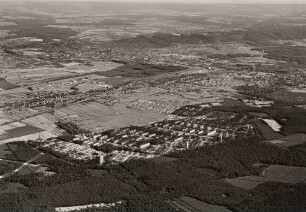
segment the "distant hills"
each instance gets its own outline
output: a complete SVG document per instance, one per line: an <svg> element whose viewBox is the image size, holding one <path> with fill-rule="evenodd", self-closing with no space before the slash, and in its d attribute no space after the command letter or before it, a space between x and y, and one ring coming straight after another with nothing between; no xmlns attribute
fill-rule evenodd
<svg viewBox="0 0 306 212"><path fill-rule="evenodd" d="M224 42L232 42L247 43L255 45L270 45L269 41L282 40L306 39L306 27L302 24L298 25L294 24L283 24L290 20L276 19L270 19L266 21L252 26L243 30L239 30L227 32L214 32L205 34L186 34L178 35L162 33L156 33L152 35L140 35L135 37L122 39L112 42L116 45L123 47L151 48L153 47L157 48L161 47L165 47L177 44L196 44Z"/></svg>

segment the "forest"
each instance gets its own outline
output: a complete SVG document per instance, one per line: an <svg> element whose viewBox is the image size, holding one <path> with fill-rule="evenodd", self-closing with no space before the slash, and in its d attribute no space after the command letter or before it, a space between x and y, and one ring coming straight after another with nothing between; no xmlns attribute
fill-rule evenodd
<svg viewBox="0 0 306 212"><path fill-rule="evenodd" d="M89 204L103 202L108 203L123 201L124 209L115 207L113 211L173 211L167 201L185 195L213 204L223 205L238 211L244 211L243 204L249 204L253 207L257 207L256 201L260 200L264 204L268 205L265 187L256 188L250 191L246 191L226 183L223 179L241 176L260 174L264 166L252 166L257 163L268 164L276 164L306 167L306 159L300 151L293 149L287 149L264 142L260 137L256 136L252 138L228 141L224 143L191 150L173 153L167 156L177 159L162 163L157 163L153 160L138 160L130 161L117 165L98 166L94 164L68 161L52 157L45 161L55 174L48 177L37 174L19 176L15 175L5 180L2 184L18 183L27 186L20 192L7 195L0 194L0 211L23 211L32 206L34 211L43 211L52 210L53 207ZM101 170L100 174L92 174L94 170ZM300 195L303 190L299 189L295 191ZM268 182L266 186L271 186Z"/></svg>

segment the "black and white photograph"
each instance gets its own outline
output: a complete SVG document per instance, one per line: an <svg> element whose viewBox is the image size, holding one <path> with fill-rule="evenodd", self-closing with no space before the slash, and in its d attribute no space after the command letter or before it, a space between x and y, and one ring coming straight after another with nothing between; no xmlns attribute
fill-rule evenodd
<svg viewBox="0 0 306 212"><path fill-rule="evenodd" d="M0 212L306 212L306 0L0 0Z"/></svg>

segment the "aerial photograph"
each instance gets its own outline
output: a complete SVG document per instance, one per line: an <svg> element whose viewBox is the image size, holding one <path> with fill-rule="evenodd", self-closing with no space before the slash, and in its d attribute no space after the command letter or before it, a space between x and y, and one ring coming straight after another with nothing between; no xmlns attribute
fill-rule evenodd
<svg viewBox="0 0 306 212"><path fill-rule="evenodd" d="M0 212L306 212L306 0L84 0L0 0Z"/></svg>

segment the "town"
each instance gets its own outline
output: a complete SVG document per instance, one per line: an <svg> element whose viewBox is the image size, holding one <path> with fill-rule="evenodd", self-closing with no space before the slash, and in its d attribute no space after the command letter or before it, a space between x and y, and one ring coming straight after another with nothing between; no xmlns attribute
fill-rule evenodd
<svg viewBox="0 0 306 212"><path fill-rule="evenodd" d="M253 127L248 121L248 116L240 116L234 113L221 113L216 112L216 114L209 114L191 118L182 118L176 119L174 118L142 127L136 127L138 126L106 131L98 134L90 135L83 134L74 136L72 140L64 141L52 138L42 142L40 140L31 144L48 151L48 150L64 155L68 155L69 158L79 160L91 160L98 158L97 162L102 163L118 163L137 158L150 158L164 155L174 151L180 151L200 147L206 145L213 145L229 139L244 138L255 134ZM239 124L233 124L240 119Z"/></svg>

